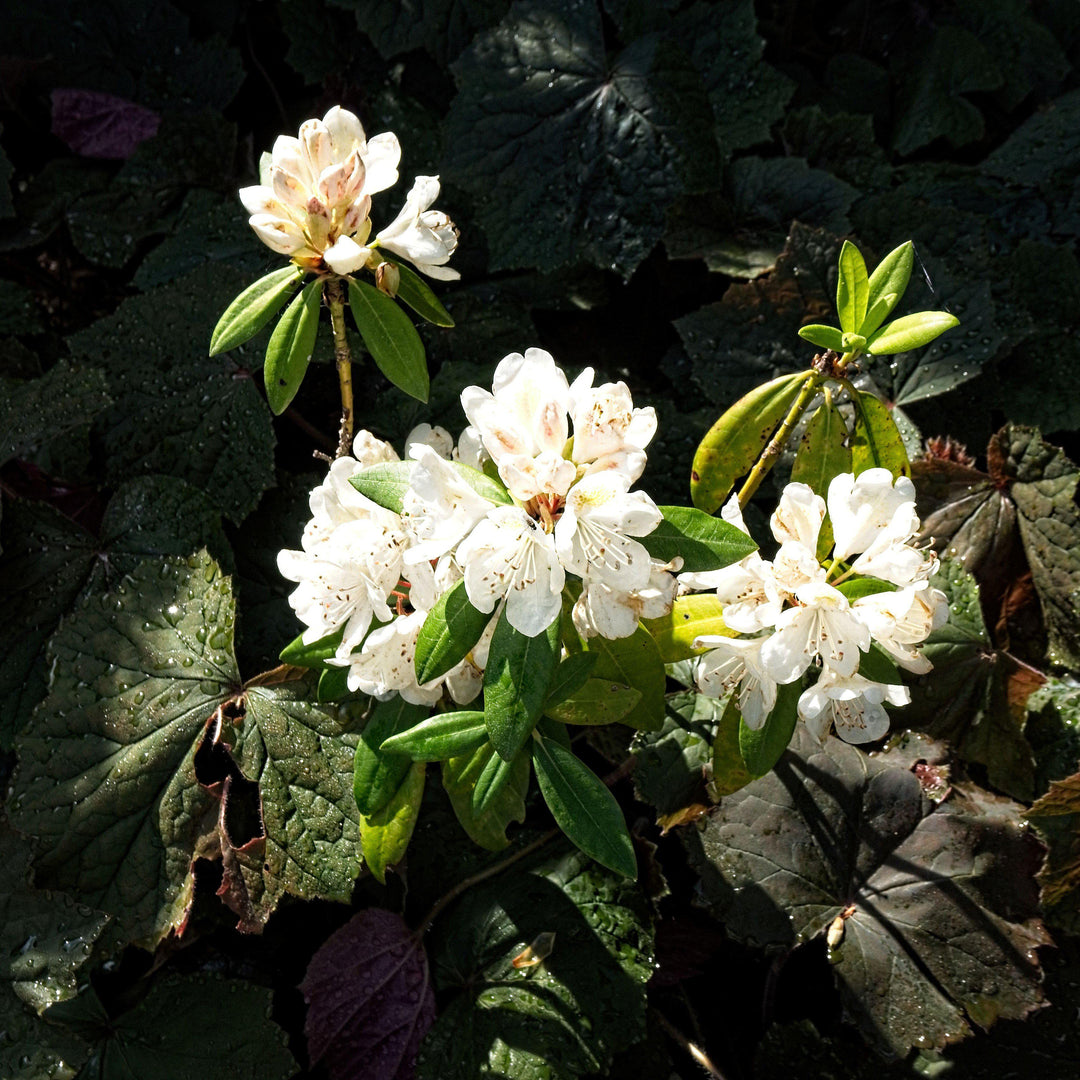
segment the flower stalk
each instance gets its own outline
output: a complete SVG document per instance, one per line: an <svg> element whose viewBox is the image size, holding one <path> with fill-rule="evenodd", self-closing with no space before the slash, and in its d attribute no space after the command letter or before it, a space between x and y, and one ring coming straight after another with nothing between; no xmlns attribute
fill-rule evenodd
<svg viewBox="0 0 1080 1080"><path fill-rule="evenodd" d="M351 354L346 336L345 319L345 281L337 275L327 279L326 296L330 311L334 342L335 357L342 403L342 412L336 456L340 458L349 454L353 439L354 413Z"/></svg>

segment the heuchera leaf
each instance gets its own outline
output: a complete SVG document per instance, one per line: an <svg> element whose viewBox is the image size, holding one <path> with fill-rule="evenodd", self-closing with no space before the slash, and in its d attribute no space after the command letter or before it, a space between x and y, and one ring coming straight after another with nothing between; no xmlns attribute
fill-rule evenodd
<svg viewBox="0 0 1080 1080"><path fill-rule="evenodd" d="M445 1008L419 1051L418 1080L473 1080L481 1074L527 1080L548 1075L567 1079L606 1073L614 1052L639 1040L645 1024L645 984L652 973L653 941L645 900L635 886L574 852L553 857L524 870L519 866L471 889L437 921L431 938L432 965L437 990L445 997ZM511 960L542 933L555 934L554 946L544 962L532 969L526 979Z"/></svg>
<svg viewBox="0 0 1080 1080"><path fill-rule="evenodd" d="M299 284L303 274L297 267L290 265L266 275L250 285L233 300L222 315L212 334L209 351L210 357L228 351L253 337L277 312Z"/></svg>
<svg viewBox="0 0 1080 1080"><path fill-rule="evenodd" d="M1037 877L1041 886L1041 900L1053 925L1060 926L1070 933L1076 933L1080 925L1080 772L1059 781L1052 782L1048 792L1035 802L1027 813L1049 848L1047 858Z"/></svg>
<svg viewBox="0 0 1080 1080"><path fill-rule="evenodd" d="M316 339L323 284L320 279L309 283L289 305L272 333L265 356L264 377L268 403L273 413L278 416L288 407L298 391L307 370Z"/></svg>
<svg viewBox="0 0 1080 1080"><path fill-rule="evenodd" d="M304 1029L311 1063L324 1062L332 1080L410 1080L420 1042L435 1019L435 999L429 980L427 958L423 946L397 914L372 907L356 915L329 938L314 955L300 986L308 1006Z"/></svg>
<svg viewBox="0 0 1080 1080"><path fill-rule="evenodd" d="M805 371L780 377L759 387L742 397L719 418L702 441L695 455L691 476L691 496L695 506L707 513L713 513L725 502L737 479L748 473L783 419L809 376Z"/></svg>
<svg viewBox="0 0 1080 1080"><path fill-rule="evenodd" d="M385 885L385 872L387 867L397 864L404 856L417 821L423 796L426 767L424 763L414 763L401 785L387 804L373 815L360 818L360 839L366 865L380 883Z"/></svg>
<svg viewBox="0 0 1080 1080"><path fill-rule="evenodd" d="M35 864L37 884L66 892L114 916L124 938L153 944L182 923L191 897L193 852L206 812L216 816L216 805L195 780L194 746L209 716L236 690L238 679L232 652L233 604L231 586L205 552L186 560L147 560L105 596L86 599L52 639L53 673L49 695L18 743L20 758L9 806L13 824L41 841Z"/></svg>
<svg viewBox="0 0 1080 1080"><path fill-rule="evenodd" d="M914 1045L939 1048L1001 1018L1023 1018L1042 1002L1035 948L1050 941L1039 920L1035 883L1030 878L1041 856L1034 838L1015 827L1018 805L975 788L957 789L940 803L928 799L913 768L921 761L934 766L943 759L941 746L915 738L884 754L868 755L829 736L823 747L800 728L790 750L771 773L724 799L702 829L681 833L709 905L736 939L787 948L825 933L840 914L855 905L832 952L832 968L846 1005L869 1038L901 1057Z"/></svg>
<svg viewBox="0 0 1080 1080"><path fill-rule="evenodd" d="M480 612L469 602L463 579L443 593L429 612L419 633L415 653L416 682L423 684L448 672L465 658L479 640L492 617L491 613Z"/></svg>
<svg viewBox="0 0 1080 1080"><path fill-rule="evenodd" d="M757 549L756 543L747 534L730 523L694 508L677 506L659 506L663 519L653 531L639 539L653 558L665 562L681 557L683 571L701 572L720 568L737 562Z"/></svg>
<svg viewBox="0 0 1080 1080"><path fill-rule="evenodd" d="M423 402L428 400L430 386L426 357L422 341L411 321L394 300L366 282L349 280L349 300L354 319L367 348L382 373L396 386L411 396Z"/></svg>
<svg viewBox="0 0 1080 1080"><path fill-rule="evenodd" d="M505 834L506 827L513 821L524 822L526 812L525 799L531 771L528 754L521 754L511 765L505 783L481 812L473 807L473 795L478 781L494 758L501 761L490 743L486 742L472 752L447 760L442 766L442 781L459 823L473 841L485 849L496 851L505 848L509 842Z"/></svg>

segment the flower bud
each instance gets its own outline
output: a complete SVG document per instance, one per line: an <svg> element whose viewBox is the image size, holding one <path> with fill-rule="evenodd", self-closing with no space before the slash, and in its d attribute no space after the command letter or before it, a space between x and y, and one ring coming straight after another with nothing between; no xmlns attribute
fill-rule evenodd
<svg viewBox="0 0 1080 1080"><path fill-rule="evenodd" d="M392 263L385 261L379 264L375 270L375 282L378 289L391 297L396 297L400 282L400 273L398 267Z"/></svg>

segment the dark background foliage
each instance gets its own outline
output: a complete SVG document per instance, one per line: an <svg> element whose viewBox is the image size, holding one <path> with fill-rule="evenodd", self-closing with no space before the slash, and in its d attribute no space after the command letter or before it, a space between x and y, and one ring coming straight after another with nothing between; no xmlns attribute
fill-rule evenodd
<svg viewBox="0 0 1080 1080"><path fill-rule="evenodd" d="M1045 443L1013 428L1001 453L983 451L1005 421L1033 426L1075 460L1080 449L1080 6L1073 0L850 1L444 0L42 0L3 4L0 70L0 597L0 786L6 789L17 757L48 759L60 706L43 706L50 664L146 558L186 557L204 546L229 575L236 600L236 657L223 653L203 702L208 716L236 680L269 668L295 628L274 554L298 541L319 451L333 448L339 411L327 325L296 406L272 423L261 389L262 340L210 361L206 349L216 317L240 288L280 262L252 236L236 196L276 137L339 102L359 114L369 134L392 129L403 143L402 177L439 172L443 207L461 227L460 283L437 288L458 326L423 329L434 381L428 406L403 398L367 363L358 370L360 424L396 442L421 419L460 429L459 388L486 381L503 354L540 344L571 372L591 364L657 408L661 423L644 482L658 502L685 502L692 450L718 414L755 383L806 364L812 351L794 333L801 324L829 320L839 239L852 236L872 262L909 237L919 253L908 309L947 308L962 326L919 354L871 364L859 378L891 406L914 454L924 438L948 434L968 446L979 477L935 474L923 485L964 552L994 569L964 601L968 638L951 644L973 704L951 687L915 699L921 725L959 747L975 780L1027 801L1078 769L1077 698L1066 678L1052 680L1017 725L1013 706L1024 663L1077 668L1075 606L1045 607L1080 587L1072 463L1031 464ZM572 939L595 902L606 904L609 1009L594 975L552 962L553 982L503 1002L506 1015L527 1017L501 1062L508 1076L533 1077L545 1056L568 1055L559 1075L699 1076L672 1030L704 1045L727 1077L884 1075L846 1015L820 942L764 954L727 926L723 905L698 906L698 858L651 823L706 802L692 705L639 752L638 777L615 786L638 840L643 886L634 892L557 858L509 880L505 903L481 890L454 917L477 950L465 958L452 932L430 948L439 1015L465 1017L501 976L487 954L524 898L548 896L560 931ZM290 1075L275 1038L258 1036L269 1001L298 1061L307 1062L300 980L317 947L352 914L344 904L285 898L261 937L239 936L213 894L223 872L209 857L195 863L196 895L182 946L169 937L154 958L87 908L70 925L93 959L92 989L49 1011L51 1035L4 1004L1 1045L94 1047L83 1075L114 1076L161 1032L159 1075ZM1051 1007L944 1052L955 1076L999 1076L1076 1075L1077 940L1057 933L1058 952L1044 955ZM441 790L432 790L404 873L383 889L362 875L352 905L392 909L414 927L437 897L483 861L457 830ZM421 1075L508 1036L486 1014L467 1047L443 1024L420 1052ZM337 732L268 689L265 706L329 745ZM14 873L11 895L25 888L29 849L3 832ZM307 892L274 872L261 886L272 893L342 897L342 885ZM568 1046L563 1009L588 1010L592 1035ZM597 740L589 753L600 771L623 762L627 745ZM223 786L207 757L190 762L192 792ZM657 967L643 996L650 906L655 910ZM21 1076L46 1075L28 1050L0 1060ZM917 1049L890 1076L945 1068ZM976 511L956 517L955 485L983 492ZM68 864L53 882L86 898L88 886ZM1076 931L1075 900L1061 908L1060 926ZM413 950L396 970L400 982L421 962ZM545 818L530 802L525 836Z"/></svg>

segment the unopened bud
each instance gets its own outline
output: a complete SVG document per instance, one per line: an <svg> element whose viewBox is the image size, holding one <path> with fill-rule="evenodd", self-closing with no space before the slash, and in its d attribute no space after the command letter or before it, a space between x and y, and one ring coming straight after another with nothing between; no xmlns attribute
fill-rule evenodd
<svg viewBox="0 0 1080 1080"><path fill-rule="evenodd" d="M375 268L375 281L378 289L391 297L396 297L400 282L400 274L398 266L385 260Z"/></svg>

